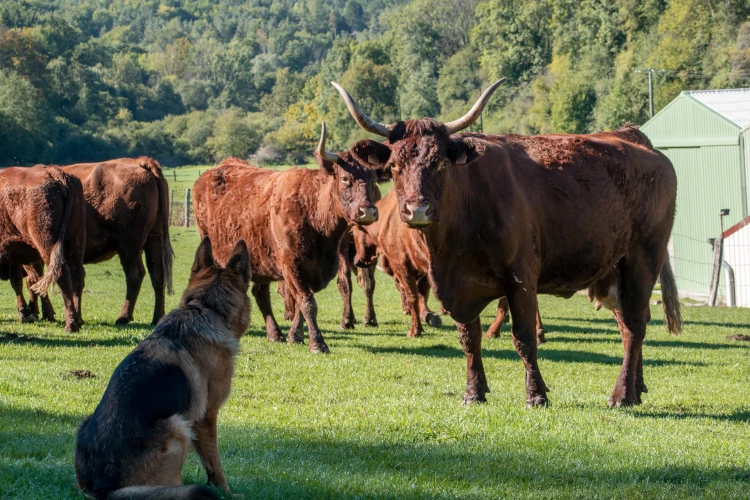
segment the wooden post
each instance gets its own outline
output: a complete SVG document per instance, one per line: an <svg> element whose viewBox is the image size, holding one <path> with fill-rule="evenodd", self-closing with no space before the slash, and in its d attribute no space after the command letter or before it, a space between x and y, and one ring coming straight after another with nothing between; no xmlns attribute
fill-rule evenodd
<svg viewBox="0 0 750 500"><path fill-rule="evenodd" d="M173 188L170 192L169 214L168 225L172 226L173 216L174 194L175 192Z"/></svg>
<svg viewBox="0 0 750 500"><path fill-rule="evenodd" d="M707 305L715 307L717 299L720 275L721 264L723 256L723 234L713 241L714 259L711 276L711 281Z"/></svg>
<svg viewBox="0 0 750 500"><path fill-rule="evenodd" d="M185 227L189 227L190 221L190 203L191 189L187 187L186 191L185 208L185 221L184 225Z"/></svg>
<svg viewBox="0 0 750 500"><path fill-rule="evenodd" d="M173 174L174 182L177 182L176 174L176 170L173 170Z"/></svg>

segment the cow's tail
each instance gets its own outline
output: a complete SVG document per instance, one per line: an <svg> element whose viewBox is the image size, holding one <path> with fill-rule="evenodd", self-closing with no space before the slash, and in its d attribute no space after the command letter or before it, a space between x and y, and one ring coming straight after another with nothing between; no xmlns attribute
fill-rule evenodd
<svg viewBox="0 0 750 500"><path fill-rule="evenodd" d="M678 291L668 256L661 270L660 276L662 297L662 302L665 318L665 324L669 332L674 335L678 335L682 330L683 324L681 316Z"/></svg>
<svg viewBox="0 0 750 500"><path fill-rule="evenodd" d="M197 485L184 485L180 486L132 486L123 488L110 493L106 498L110 500L207 500L219 499L219 496L211 489L205 486Z"/></svg>
<svg viewBox="0 0 750 500"><path fill-rule="evenodd" d="M159 163L153 159L148 157L139 158L140 166L150 171L154 176L158 184L159 198L159 209L161 217L162 227L162 263L166 288L168 294L173 294L173 263L174 255L169 234L169 203L168 182L164 177Z"/></svg>
<svg viewBox="0 0 750 500"><path fill-rule="evenodd" d="M56 283L62 274L65 263L64 254L64 241L73 206L76 202L74 192L70 184L70 178L56 166L46 167L50 177L61 184L65 201L64 211L61 225L56 239L51 250L46 273L30 288L33 293L46 297L49 287Z"/></svg>
<svg viewBox="0 0 750 500"><path fill-rule="evenodd" d="M371 272L370 268L363 268L357 267L357 282L360 288L365 291L371 288Z"/></svg>

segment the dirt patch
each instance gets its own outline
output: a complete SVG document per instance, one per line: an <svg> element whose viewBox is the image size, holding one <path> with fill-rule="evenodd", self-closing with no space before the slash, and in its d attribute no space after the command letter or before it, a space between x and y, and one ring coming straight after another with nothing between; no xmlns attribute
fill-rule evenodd
<svg viewBox="0 0 750 500"><path fill-rule="evenodd" d="M734 335L728 336L727 335L726 340L743 341L750 341L750 335L738 334Z"/></svg>
<svg viewBox="0 0 750 500"><path fill-rule="evenodd" d="M70 370L69 374L77 378L81 379L92 378L96 378L95 374L88 370Z"/></svg>

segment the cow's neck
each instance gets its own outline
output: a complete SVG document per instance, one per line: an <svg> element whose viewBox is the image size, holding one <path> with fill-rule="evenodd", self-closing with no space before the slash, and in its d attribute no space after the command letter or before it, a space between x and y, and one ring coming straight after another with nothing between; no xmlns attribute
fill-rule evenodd
<svg viewBox="0 0 750 500"><path fill-rule="evenodd" d="M336 198L335 182L331 182L326 178L318 175L315 182L310 184L313 189L310 198L310 205L307 210L310 215L310 222L313 228L324 236L336 239L341 238L349 225L340 210Z"/></svg>

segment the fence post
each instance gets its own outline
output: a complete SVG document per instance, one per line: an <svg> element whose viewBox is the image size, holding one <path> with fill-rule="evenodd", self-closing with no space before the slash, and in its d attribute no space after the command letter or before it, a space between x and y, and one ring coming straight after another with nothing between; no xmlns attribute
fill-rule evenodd
<svg viewBox="0 0 750 500"><path fill-rule="evenodd" d="M186 191L185 208L185 221L184 225L185 227L189 227L190 219L190 201L191 189L187 187Z"/></svg>
<svg viewBox="0 0 750 500"><path fill-rule="evenodd" d="M173 214L174 196L175 191L173 188L170 192L169 214L168 225L172 225L173 218Z"/></svg>
<svg viewBox="0 0 750 500"><path fill-rule="evenodd" d="M173 177L175 184L177 181L176 174L176 170L173 170Z"/></svg>
<svg viewBox="0 0 750 500"><path fill-rule="evenodd" d="M715 306L717 299L720 275L721 264L723 256L723 235L720 235L718 238L712 239L714 258L712 269L709 296L707 303L708 306Z"/></svg>

